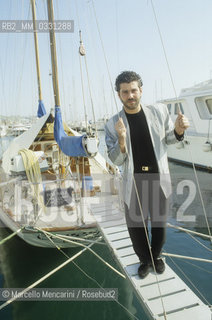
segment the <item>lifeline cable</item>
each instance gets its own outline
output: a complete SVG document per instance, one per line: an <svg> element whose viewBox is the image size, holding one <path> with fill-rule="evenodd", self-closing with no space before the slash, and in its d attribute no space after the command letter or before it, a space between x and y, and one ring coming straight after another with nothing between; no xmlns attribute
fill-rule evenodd
<svg viewBox="0 0 212 320"><path fill-rule="evenodd" d="M87 274L78 264L73 261L71 262L88 278L92 281L96 283L99 287L105 291L104 287L101 286L97 280ZM139 320L136 316L131 313L127 308L116 299L114 297L114 301L119 305L126 311L136 319ZM47 238L48 238L50 242L52 242L59 251L68 258L70 257L63 251L63 249L62 251L60 247L56 245L52 239L46 234L45 234ZM96 244L99 244L99 242L96 242Z"/></svg>

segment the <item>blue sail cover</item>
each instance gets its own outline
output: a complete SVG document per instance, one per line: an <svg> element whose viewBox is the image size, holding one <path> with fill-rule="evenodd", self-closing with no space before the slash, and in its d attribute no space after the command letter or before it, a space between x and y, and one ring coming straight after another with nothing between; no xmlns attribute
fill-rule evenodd
<svg viewBox="0 0 212 320"><path fill-rule="evenodd" d="M41 117L45 115L46 113L45 107L42 100L39 100L38 110L37 113L37 117L41 118Z"/></svg>
<svg viewBox="0 0 212 320"><path fill-rule="evenodd" d="M87 155L83 147L82 140L85 135L81 136L68 136L65 132L63 127L62 118L60 107L56 106L55 107L55 111L54 132L54 137L57 143L64 154L75 157L78 156L87 156Z"/></svg>

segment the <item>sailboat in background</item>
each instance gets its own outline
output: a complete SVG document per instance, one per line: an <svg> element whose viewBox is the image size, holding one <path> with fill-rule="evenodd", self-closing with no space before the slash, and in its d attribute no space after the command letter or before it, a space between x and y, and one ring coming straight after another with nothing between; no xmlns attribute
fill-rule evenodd
<svg viewBox="0 0 212 320"><path fill-rule="evenodd" d="M39 103L37 116L39 117L29 130L13 140L3 155L0 170L0 218L3 223L24 240L30 244L43 247L53 247L57 245L61 247L77 246L79 242L86 243L97 238L99 233L97 229L95 220L90 213L88 203L100 201L102 195L114 192L114 188L110 189L111 181L116 171L98 152L98 140L95 134L91 132L81 135L67 126L62 120L57 72L56 46L53 28L50 32L50 39L52 63L53 86L55 101L55 119L52 112L46 113L42 100L39 61L37 34L34 30L34 39L35 45ZM52 0L48 0L48 13L49 21L53 23L53 7ZM66 241L58 237L51 241L51 236L58 234L62 236L74 237L75 241ZM34 25L36 17L34 0L31 0ZM98 178L98 184L94 180ZM49 236L45 233L49 231Z"/></svg>

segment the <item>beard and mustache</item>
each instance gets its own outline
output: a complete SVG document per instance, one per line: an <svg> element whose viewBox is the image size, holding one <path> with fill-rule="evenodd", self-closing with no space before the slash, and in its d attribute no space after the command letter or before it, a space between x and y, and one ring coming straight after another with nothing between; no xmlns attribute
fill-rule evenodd
<svg viewBox="0 0 212 320"><path fill-rule="evenodd" d="M126 108L132 110L136 109L140 104L140 98L136 99L129 99L126 101L121 100L123 104L125 107Z"/></svg>

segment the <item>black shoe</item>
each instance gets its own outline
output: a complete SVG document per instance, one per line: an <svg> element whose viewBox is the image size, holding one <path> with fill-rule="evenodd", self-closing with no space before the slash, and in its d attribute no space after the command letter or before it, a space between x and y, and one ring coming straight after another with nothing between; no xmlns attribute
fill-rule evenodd
<svg viewBox="0 0 212 320"><path fill-rule="evenodd" d="M162 274L165 270L165 264L161 258L156 258L158 259L154 259L155 268L157 273L160 274Z"/></svg>
<svg viewBox="0 0 212 320"><path fill-rule="evenodd" d="M142 262L138 269L138 273L139 277L143 279L144 278L149 274L150 268L150 263Z"/></svg>

